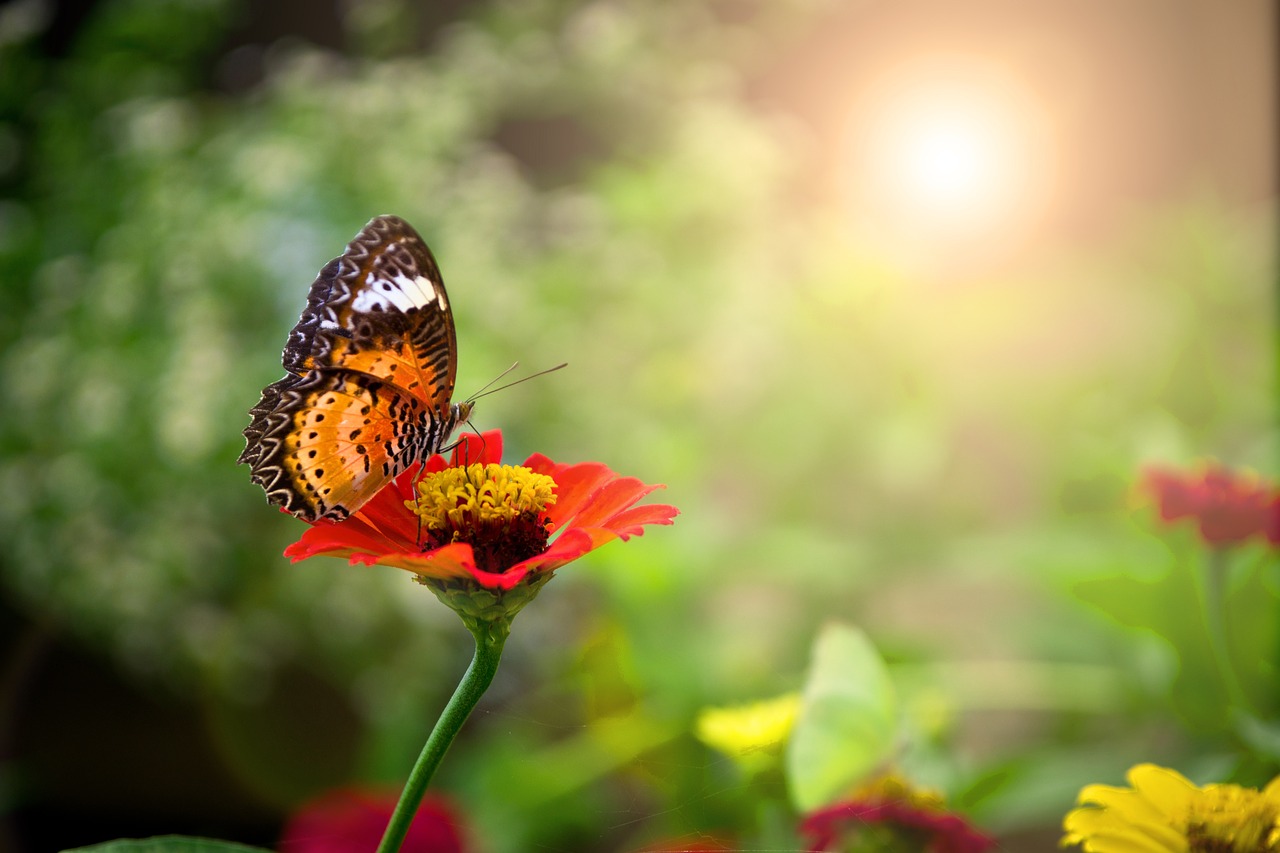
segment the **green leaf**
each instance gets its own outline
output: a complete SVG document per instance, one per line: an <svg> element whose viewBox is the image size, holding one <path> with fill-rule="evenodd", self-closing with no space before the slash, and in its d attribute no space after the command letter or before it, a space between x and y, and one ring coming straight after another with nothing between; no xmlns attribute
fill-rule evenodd
<svg viewBox="0 0 1280 853"><path fill-rule="evenodd" d="M1231 664L1244 692L1265 718L1274 710L1274 658L1257 650L1276 648L1276 614L1280 601L1266 558L1250 562L1244 549L1221 557L1221 564L1201 565L1202 553L1175 560L1155 578L1129 576L1119 569L1114 574L1082 579L1070 587L1074 595L1126 628L1135 629L1135 637L1158 636L1172 652L1176 665L1167 687L1170 702L1183 723L1198 734L1223 734L1233 729L1229 691L1206 626L1205 603L1201 589L1202 573L1229 572L1221 608L1226 617L1226 638Z"/></svg>
<svg viewBox="0 0 1280 853"><path fill-rule="evenodd" d="M169 835L140 839L121 839L79 848L63 853L269 853L266 849L214 839Z"/></svg>
<svg viewBox="0 0 1280 853"><path fill-rule="evenodd" d="M860 630L840 623L825 626L815 644L811 664L802 696L801 709L787 749L786 771L793 804L804 813L836 799L890 755L894 745L896 726L896 699L885 665L872 644Z"/></svg>
<svg viewBox="0 0 1280 853"><path fill-rule="evenodd" d="M1233 714L1232 720L1236 732L1244 743L1250 747L1256 755L1273 762L1280 759L1280 721L1266 721L1237 709Z"/></svg>

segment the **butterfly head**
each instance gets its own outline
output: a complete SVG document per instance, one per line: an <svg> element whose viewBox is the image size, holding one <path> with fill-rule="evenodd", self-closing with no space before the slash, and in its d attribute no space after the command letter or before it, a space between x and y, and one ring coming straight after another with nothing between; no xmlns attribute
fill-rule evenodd
<svg viewBox="0 0 1280 853"><path fill-rule="evenodd" d="M469 400L451 405L450 413L451 419L451 425L454 429L459 425L467 422L474 408L474 401Z"/></svg>

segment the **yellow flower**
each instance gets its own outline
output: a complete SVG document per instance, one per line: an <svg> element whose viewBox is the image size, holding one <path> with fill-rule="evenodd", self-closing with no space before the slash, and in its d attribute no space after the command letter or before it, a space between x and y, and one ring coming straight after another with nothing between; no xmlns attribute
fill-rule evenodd
<svg viewBox="0 0 1280 853"><path fill-rule="evenodd" d="M1212 784L1199 788L1175 771L1146 763L1133 767L1126 776L1133 788L1087 785L1079 795L1080 806L1065 817L1063 845L1081 844L1086 853L1280 853L1280 776L1273 780L1261 791L1230 784Z"/></svg>
<svg viewBox="0 0 1280 853"><path fill-rule="evenodd" d="M696 725L696 735L702 742L734 759L750 771L763 769L776 759L794 724L800 705L799 693L790 693L776 698L738 706L719 708L707 708L700 712Z"/></svg>

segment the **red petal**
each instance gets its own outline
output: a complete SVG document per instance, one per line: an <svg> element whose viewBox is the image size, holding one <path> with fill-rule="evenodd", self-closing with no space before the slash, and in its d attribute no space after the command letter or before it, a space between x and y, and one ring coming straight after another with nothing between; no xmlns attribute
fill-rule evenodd
<svg viewBox="0 0 1280 853"><path fill-rule="evenodd" d="M536 472L550 475L556 482L556 502L547 511L555 529L560 528L581 511L585 503L612 478L617 476L605 465L598 463L582 463L574 465L557 465L542 457L535 456L526 461L526 465Z"/></svg>
<svg viewBox="0 0 1280 853"><path fill-rule="evenodd" d="M533 454L524 464L536 472L550 475L557 481L557 501L548 512L554 531L565 527L605 529L624 538L641 532L641 525L652 523L670 524L677 512L674 507L663 505L628 508L649 493L662 486L649 486L634 478L622 478L601 463L582 463L574 465L559 465L541 454ZM596 547L614 537L601 538Z"/></svg>
<svg viewBox="0 0 1280 853"><path fill-rule="evenodd" d="M1210 545L1220 546L1244 541L1256 535L1268 535L1270 520L1267 504L1272 496L1269 487L1248 471L1235 470L1211 460L1195 472L1184 472L1166 468L1150 468L1144 473L1143 486L1157 497L1161 520L1172 522L1186 518L1195 518L1202 539Z"/></svg>
<svg viewBox="0 0 1280 853"><path fill-rule="evenodd" d="M474 557L471 546L466 543L452 543L440 548L424 552L410 551L357 554L350 557L351 564L384 565L400 568L423 576L444 579L469 577L475 569Z"/></svg>
<svg viewBox="0 0 1280 853"><path fill-rule="evenodd" d="M609 522L615 515L632 506L643 497L662 486L658 485L647 485L633 477L622 477L608 483L592 495L577 516L572 519L570 525L585 527L610 526Z"/></svg>
<svg viewBox="0 0 1280 853"><path fill-rule="evenodd" d="M295 562L313 556L346 556L357 550L379 553L395 545L356 516L341 523L318 523L308 528L297 541L286 548L284 554Z"/></svg>
<svg viewBox="0 0 1280 853"><path fill-rule="evenodd" d="M423 467L422 463L415 463L394 479L395 486L401 500L409 500L413 498L414 487L421 474Z"/></svg>
<svg viewBox="0 0 1280 853"><path fill-rule="evenodd" d="M1201 500L1193 486L1183 473L1171 469L1159 467L1150 467L1144 474L1142 483L1145 489L1156 498L1161 518L1167 523L1195 515L1199 509Z"/></svg>
<svg viewBox="0 0 1280 853"><path fill-rule="evenodd" d="M472 570L471 575L481 586L491 589L509 590L518 584L529 573L529 569L518 564L507 571L500 573L492 573L476 568Z"/></svg>
<svg viewBox="0 0 1280 853"><path fill-rule="evenodd" d="M451 465L455 467L473 464L500 464L503 445L501 430L490 430L478 436L472 433L462 435L455 446L451 458Z"/></svg>
<svg viewBox="0 0 1280 853"><path fill-rule="evenodd" d="M679 512L673 505L649 504L630 508L619 513L609 520L608 528L624 540L633 535L642 535L644 525L651 524L671 525L675 517Z"/></svg>
<svg viewBox="0 0 1280 853"><path fill-rule="evenodd" d="M539 453L534 453L527 458L522 464L537 473L552 475L555 471L569 468L570 466L557 463L544 455Z"/></svg>
<svg viewBox="0 0 1280 853"><path fill-rule="evenodd" d="M906 803L854 800L827 807L806 816L800 827L801 833L811 837L809 853L821 853L843 848L836 845L850 840L846 834L855 839L866 825L880 823L924 832L929 836L927 849L939 853L985 853L995 847L995 841L969 826L964 819L953 813L923 809Z"/></svg>
<svg viewBox="0 0 1280 853"><path fill-rule="evenodd" d="M401 482L397 482L383 489L351 518L340 524L347 524L362 520L387 538L389 547L400 549L416 546L419 529L418 517L405 506L405 500L413 500L412 485L408 486L407 492L401 490Z"/></svg>

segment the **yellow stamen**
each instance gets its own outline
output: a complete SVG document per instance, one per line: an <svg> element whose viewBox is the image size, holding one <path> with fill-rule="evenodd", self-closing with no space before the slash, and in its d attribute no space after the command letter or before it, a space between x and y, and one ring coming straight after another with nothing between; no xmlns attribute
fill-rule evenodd
<svg viewBox="0 0 1280 853"><path fill-rule="evenodd" d="M1270 797L1265 793L1231 784L1213 784L1205 786L1188 804L1180 822L1185 826L1191 853L1225 851L1233 853L1270 853L1280 850L1280 798Z"/></svg>
<svg viewBox="0 0 1280 853"><path fill-rule="evenodd" d="M853 793L853 799L866 799L906 803L918 811L942 813L946 810L945 800L940 792L930 788L914 786L903 777L891 772L868 781Z"/></svg>
<svg viewBox="0 0 1280 853"><path fill-rule="evenodd" d="M469 526L511 522L527 514L540 515L556 500L555 492L556 483L550 476L539 474L524 466L474 464L464 467L453 467L425 476L417 485L419 496L417 501L406 501L405 505L420 516L424 527L429 530L463 529Z"/></svg>

